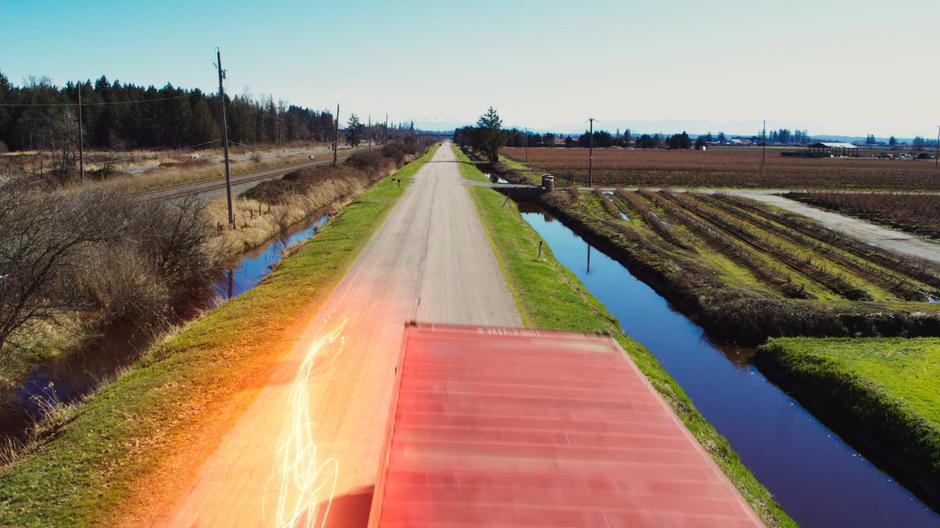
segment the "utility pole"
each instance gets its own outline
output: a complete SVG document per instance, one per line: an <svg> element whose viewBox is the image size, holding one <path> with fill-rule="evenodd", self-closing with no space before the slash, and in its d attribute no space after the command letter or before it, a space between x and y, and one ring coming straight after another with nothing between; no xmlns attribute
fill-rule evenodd
<svg viewBox="0 0 940 528"><path fill-rule="evenodd" d="M386 112L385 119L383 138L383 144L387 143L388 139L388 115Z"/></svg>
<svg viewBox="0 0 940 528"><path fill-rule="evenodd" d="M82 83L79 81L77 88L78 110L78 119L79 141L79 153L80 175L80 180L83 184L85 175L84 167L83 154L83 119L81 96Z"/></svg>
<svg viewBox="0 0 940 528"><path fill-rule="evenodd" d="M525 160L527 164L528 162L528 149L529 137L528 130L529 129L525 128Z"/></svg>
<svg viewBox="0 0 940 528"><path fill-rule="evenodd" d="M594 117L589 118L590 127L589 132L589 175L588 186L593 188L593 177L592 173L593 159L593 125Z"/></svg>
<svg viewBox="0 0 940 528"><path fill-rule="evenodd" d="M935 159L935 165L936 167L940 167L940 126L938 126L938 136L936 148Z"/></svg>
<svg viewBox="0 0 940 528"><path fill-rule="evenodd" d="M767 141L766 136L766 120L763 121L762 142L762 152L761 173L763 174L765 169L766 155L766 145Z"/></svg>
<svg viewBox="0 0 940 528"><path fill-rule="evenodd" d="M337 164L338 137L339 117L340 107L337 103L337 108L335 122L334 130L333 153L333 166L335 167Z"/></svg>
<svg viewBox="0 0 940 528"><path fill-rule="evenodd" d="M228 134L225 107L225 98L223 84L223 80L225 77L225 72L222 68L220 51L217 47L217 61L219 92L222 126L226 189L226 194L229 223L231 227L235 228L235 217L233 208L230 171L229 146Z"/></svg>

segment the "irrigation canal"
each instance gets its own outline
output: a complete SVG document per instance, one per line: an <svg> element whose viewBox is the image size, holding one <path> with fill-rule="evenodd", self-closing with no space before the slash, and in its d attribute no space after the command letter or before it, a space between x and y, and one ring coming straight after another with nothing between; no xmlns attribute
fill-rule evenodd
<svg viewBox="0 0 940 528"><path fill-rule="evenodd" d="M130 345L126 342L127 336L117 336L102 344L110 352L97 354L72 356L67 360L54 362L31 373L16 391L14 406L0 409L0 436L20 436L24 430L37 416L42 414L54 403L68 403L73 402L96 389L102 381L112 378L116 372L133 362L148 342L139 340ZM302 223L286 234L268 241L262 246L243 255L228 267L212 286L209 296L198 301L199 306L210 308L245 293L259 284L283 257L285 250L314 236L319 228L329 220L328 214Z"/></svg>
<svg viewBox="0 0 940 528"><path fill-rule="evenodd" d="M329 220L329 215L323 215L312 222L308 223L284 236L276 238L268 242L263 246L243 255L236 264L227 269L214 285L214 291L219 300L228 300L238 296L252 289L271 272L273 266L277 264L283 257L283 251L314 236L319 228Z"/></svg>
<svg viewBox="0 0 940 528"><path fill-rule="evenodd" d="M940 525L940 516L907 490L857 452L749 363L750 351L716 345L707 338L703 329L670 307L667 301L650 287L632 275L628 269L592 246L559 221L543 211L520 203L525 219L549 245L558 260L572 271L618 320L625 331L648 348L682 387L704 417L729 441L744 463L772 493L785 510L802 526L839 527L882 526L927 527Z"/></svg>

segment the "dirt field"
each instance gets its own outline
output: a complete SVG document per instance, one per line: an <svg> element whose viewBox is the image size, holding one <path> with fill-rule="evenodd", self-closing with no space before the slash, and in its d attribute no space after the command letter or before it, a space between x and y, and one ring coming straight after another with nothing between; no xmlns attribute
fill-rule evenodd
<svg viewBox="0 0 940 528"><path fill-rule="evenodd" d="M765 167L761 169L762 153L759 147L714 147L706 151L647 149L630 150L618 149L594 149L594 184L624 186L747 187L756 188L859 189L940 190L940 170L930 160L900 160L861 158L814 158L784 157L785 148L767 148ZM530 148L528 152L528 165L539 171L549 171L556 175L556 181L565 184L572 179L581 183L587 182L588 148ZM501 152L513 159L521 161L526 158L523 148L506 148Z"/></svg>
<svg viewBox="0 0 940 528"><path fill-rule="evenodd" d="M919 195L884 193L823 193L788 193L786 197L815 206L858 217L909 232L934 238L940 238L940 195Z"/></svg>

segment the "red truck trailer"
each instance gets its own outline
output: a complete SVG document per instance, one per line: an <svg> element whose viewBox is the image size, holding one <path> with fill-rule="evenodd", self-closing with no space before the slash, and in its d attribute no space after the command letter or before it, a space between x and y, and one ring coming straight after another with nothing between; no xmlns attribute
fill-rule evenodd
<svg viewBox="0 0 940 528"><path fill-rule="evenodd" d="M616 342L607 336L524 329L411 324L406 330L387 432L387 444L373 498L370 527L433 527L734 526L760 526L756 515Z"/></svg>

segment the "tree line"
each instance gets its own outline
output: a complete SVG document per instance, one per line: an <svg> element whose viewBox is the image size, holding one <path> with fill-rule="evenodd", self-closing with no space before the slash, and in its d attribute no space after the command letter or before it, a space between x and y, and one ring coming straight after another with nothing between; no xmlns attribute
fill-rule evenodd
<svg viewBox="0 0 940 528"><path fill-rule="evenodd" d="M513 128L500 131L507 147L576 147L585 148L592 145L597 148L628 147L647 149L665 148L678 149L700 148L707 145L715 144L724 145L732 143L731 139L725 132L700 134L694 139L686 132L671 134L648 134L634 135L630 129L626 129L622 132L618 129L614 133L604 130L586 131L579 135L565 135L552 132L538 133ZM779 129L770 131L766 138L768 143L787 145L799 145L808 143L813 140L806 130ZM454 137L455 141L463 143L473 143L475 133L480 134L482 129L479 122L476 126L469 126L456 129ZM764 140L762 134L745 138L758 145Z"/></svg>
<svg viewBox="0 0 940 528"><path fill-rule="evenodd" d="M0 140L11 150L55 148L55 143L67 140L77 126L77 103L79 89L82 97L82 118L85 145L92 148L119 149L136 147L159 148L177 148L209 144L221 138L219 95L206 93L198 89L186 89L167 84L161 88L109 81L104 75L93 82L71 83L58 88L45 78L29 80L21 86L15 86L0 72ZM230 140L244 144L267 143L284 143L294 141L331 141L333 133L333 116L328 110L320 111L275 101L270 97L256 100L246 95L230 97L226 94L226 109Z"/></svg>

